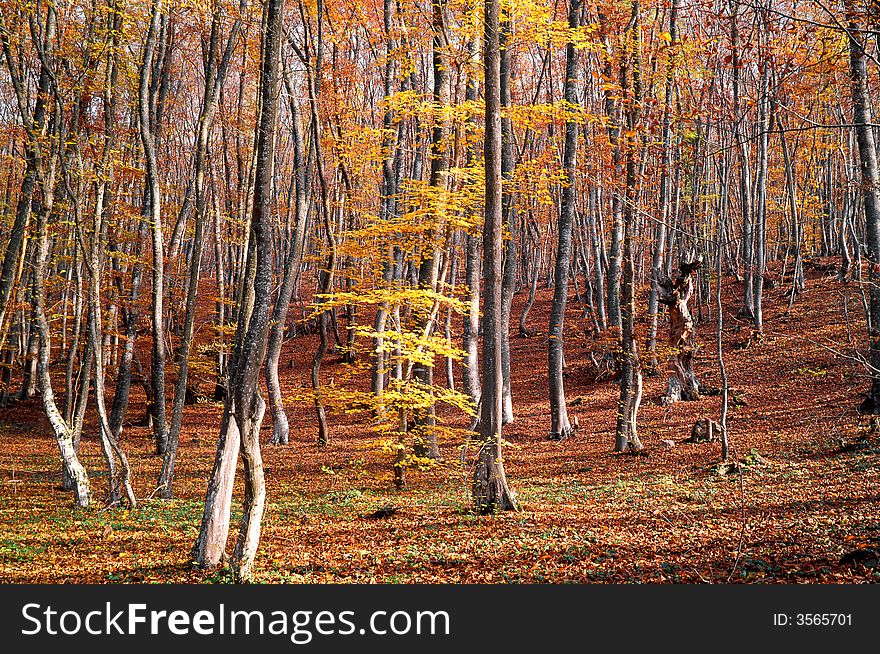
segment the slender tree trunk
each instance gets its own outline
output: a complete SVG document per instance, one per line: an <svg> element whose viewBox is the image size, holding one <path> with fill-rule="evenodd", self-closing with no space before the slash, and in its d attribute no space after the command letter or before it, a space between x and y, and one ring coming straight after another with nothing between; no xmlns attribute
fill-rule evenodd
<svg viewBox="0 0 880 654"><path fill-rule="evenodd" d="M880 173L874 132L872 128L872 113L865 53L863 41L868 36L857 21L852 1L848 0L846 4L848 16L851 87L853 110L853 120L858 145L861 179L861 195L865 218L869 282L869 370L872 382L870 390L860 406L861 413L880 415L880 259Z"/></svg>
<svg viewBox="0 0 880 654"><path fill-rule="evenodd" d="M638 451L643 448L637 433L637 419L642 393L642 374L637 342L635 338L635 313L634 290L635 283L633 251L637 190L636 130L640 120L641 85L640 66L640 7L638 1L633 0L632 5L631 27L627 35L627 56L632 72L632 97L628 102L626 113L627 135L625 139L626 179L624 211L623 257L621 283L621 355L620 392L617 416L615 450L619 452ZM625 95L628 91L628 79L623 74L621 87Z"/></svg>
<svg viewBox="0 0 880 654"><path fill-rule="evenodd" d="M758 127L759 133L758 144L756 190L756 208L754 220L754 251L755 265L752 280L753 287L752 298L752 312L756 333L761 334L763 330L763 283L766 266L766 255L767 188L770 115L769 110L769 62L764 64L761 71L758 110Z"/></svg>
<svg viewBox="0 0 880 654"><path fill-rule="evenodd" d="M749 140L742 133L742 125L746 115L741 113L740 85L742 66L740 58L739 31L739 0L731 0L731 34L733 113L733 130L740 157L740 197L742 216L742 241L741 250L743 262L743 274L744 288L743 305L739 314L744 317L754 317L753 255L753 227L751 166Z"/></svg>
<svg viewBox="0 0 880 654"><path fill-rule="evenodd" d="M466 237L466 279L468 307L464 317L463 330L463 349L466 355L462 364L463 391L470 397L474 407L479 407L481 390L478 352L479 348L480 314L480 279L481 275L480 256L480 239L469 232ZM476 78L472 74L466 82L465 99L469 102L476 102L478 90ZM469 54L473 63L477 56L477 47L472 39L468 44ZM473 148L469 147L466 153L466 167L473 165L474 155ZM475 119L471 122L470 127L475 126Z"/></svg>
<svg viewBox="0 0 880 654"><path fill-rule="evenodd" d="M294 230L288 255L285 262L283 278L274 309L267 353L266 374L270 411L273 422L272 444L287 444L289 440L289 426L283 403L278 373L278 369L287 316L296 278L301 267L309 200L308 187L310 172L307 161L312 161L310 157L304 156L304 143L300 117L292 92L289 88L290 98L291 118L293 127L293 155L295 182L295 207Z"/></svg>
<svg viewBox="0 0 880 654"><path fill-rule="evenodd" d="M502 22L500 28L500 97L502 108L502 200L505 231L510 237L505 238L502 280L502 323L501 327L502 339L503 408L502 424L510 424L514 419L511 391L510 328L510 320L512 304L516 281L517 239L517 213L514 194L509 190L516 164L513 125L509 113L511 102L511 49L509 45L511 27L508 16Z"/></svg>
<svg viewBox="0 0 880 654"><path fill-rule="evenodd" d="M558 238L554 284L553 301L550 318L548 350L548 366L551 414L550 440L564 440L571 436L574 431L568 417L563 380L564 358L564 322L567 300L573 226L576 212L577 194L575 175L579 127L577 122L572 118L566 121L563 166L565 178L559 217ZM564 89L566 102L572 111L579 106L578 87L580 80L580 69L577 59L577 51L573 43L569 42L566 49L566 75ZM568 18L569 28L575 31L580 25L581 0L570 0Z"/></svg>
<svg viewBox="0 0 880 654"><path fill-rule="evenodd" d="M149 78L162 16L162 0L154 0L149 31L144 49L139 88L139 127L146 160L146 173L150 196L150 208L149 221L152 240L152 336L153 340L151 368L153 428L157 454L165 454L168 438L165 405L165 346L163 301L164 297L164 254L163 243L160 182L154 134L150 114Z"/></svg>
<svg viewBox="0 0 880 654"><path fill-rule="evenodd" d="M656 351L656 342L659 313L658 299L660 290L659 283L661 276L665 250L667 225L669 220L671 207L670 176L672 165L672 139L671 116L674 87L678 40L677 18L680 0L673 0L670 8L669 23L669 57L667 67L662 128L662 155L660 177L660 219L655 225L651 269L651 286L648 303L649 329L647 348L650 359L649 366L650 370L656 370L658 366Z"/></svg>

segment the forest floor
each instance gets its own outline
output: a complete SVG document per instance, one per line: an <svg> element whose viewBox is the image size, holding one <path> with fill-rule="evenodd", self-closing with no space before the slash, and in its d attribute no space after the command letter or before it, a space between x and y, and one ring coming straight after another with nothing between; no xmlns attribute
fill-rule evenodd
<svg viewBox="0 0 880 654"><path fill-rule="evenodd" d="M394 491L390 456L377 447L366 415L330 412L331 442L324 450L316 448L316 420L308 401L289 406L291 445L262 447L269 494L256 575L263 582L878 582L877 556L863 564L840 564L844 553L880 546L880 439L856 410L867 384L863 368L848 355L864 348L866 336L859 288L815 267L807 267L806 289L788 312L782 288L766 290L764 340L744 347L751 326L725 310L724 354L732 390L728 433L741 469L721 475L719 443L684 443L696 419L719 417L720 397L662 407L665 373L646 377L639 424L644 456L612 453L618 388L613 379L599 380L590 356L613 347L613 339L594 337L578 303L570 300L566 333L566 395L581 427L573 440L548 442L546 327L552 292L542 289L528 319L533 338L511 337L515 422L505 428L507 473L521 510L482 518L468 511L468 472L458 464L460 442L440 442L445 463L428 470L409 470L409 489ZM57 447L36 397L0 411L0 582L224 582L226 573L193 571L189 551L197 533L206 483L213 461L223 405L208 402L186 407L173 500L145 499L135 512L120 508L74 511L70 494L60 490ZM147 428L127 426L122 441L131 463L138 497L151 496L160 465ZM285 391L292 395L308 384L308 367L317 338L307 335L285 343L281 367ZM721 385L715 350L715 318L703 310L696 368L707 386ZM93 424L82 441L82 455L98 499L105 493L106 475ZM724 307L740 307L741 283L724 285ZM327 379L347 373L339 355L325 363ZM143 415L143 392L136 388L130 415ZM389 517L370 517L387 504L397 508ZM527 293L515 296L514 323ZM271 436L271 420L266 416L262 441ZM239 470L235 507L240 512L241 474Z"/></svg>

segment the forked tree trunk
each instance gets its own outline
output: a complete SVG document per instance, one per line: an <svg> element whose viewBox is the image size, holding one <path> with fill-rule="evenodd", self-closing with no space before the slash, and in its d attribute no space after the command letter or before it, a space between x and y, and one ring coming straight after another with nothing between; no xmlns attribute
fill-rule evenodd
<svg viewBox="0 0 880 654"><path fill-rule="evenodd" d="M273 136L277 121L282 16L285 0L269 0L264 11L264 44L261 62L259 118L255 141L255 185L245 267L241 279L234 350L229 364L230 380L214 465L207 489L200 532L192 551L193 564L206 568L216 567L224 561L230 520L231 500L237 460L240 449L244 465L245 485L243 509L236 546L231 561L234 578L239 582L250 582L253 577L253 565L260 537L262 516L265 508L265 483L259 441L259 433L265 411L265 403L259 393L258 379L268 340L272 266L271 216L270 212L275 140Z"/></svg>
<svg viewBox="0 0 880 654"><path fill-rule="evenodd" d="M260 100L252 225L252 233L255 244L256 268L254 283L254 302L230 386L234 415L240 433L245 487L242 515L237 542L232 559L232 571L237 582L250 582L253 578L253 567L261 533L261 523L265 507L265 483L259 439L260 430L265 411L265 403L259 393L259 374L266 352L268 335L273 256L272 250L271 209L275 146L280 84L280 54L285 0L269 0L264 9L264 27L260 79ZM244 323L239 323L238 330L244 329Z"/></svg>
<svg viewBox="0 0 880 654"><path fill-rule="evenodd" d="M663 404L669 404L680 401L700 400L700 385L694 371L694 357L696 350L694 319L690 312L688 304L694 289L694 278L704 262L701 256L693 259L682 259L680 266L680 273L674 281L667 278L659 282L660 293L659 302L667 306L669 311L670 330L668 342L670 347L669 366L669 373L666 392L662 399Z"/></svg>

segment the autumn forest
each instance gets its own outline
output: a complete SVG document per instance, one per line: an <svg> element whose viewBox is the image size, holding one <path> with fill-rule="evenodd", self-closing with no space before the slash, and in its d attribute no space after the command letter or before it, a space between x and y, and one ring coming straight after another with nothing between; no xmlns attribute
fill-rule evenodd
<svg viewBox="0 0 880 654"><path fill-rule="evenodd" d="M0 582L842 583L880 581L880 122L880 5L865 0L0 0Z"/></svg>

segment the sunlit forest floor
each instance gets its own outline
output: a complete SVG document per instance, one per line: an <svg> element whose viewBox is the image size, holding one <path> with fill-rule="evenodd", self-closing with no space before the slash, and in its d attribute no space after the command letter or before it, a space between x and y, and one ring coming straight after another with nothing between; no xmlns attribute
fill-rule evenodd
<svg viewBox="0 0 880 654"><path fill-rule="evenodd" d="M468 471L459 465L460 442L441 442L445 463L430 470L409 470L407 491L393 490L390 457L376 446L368 415L330 412L331 444L322 451L315 446L316 422L309 402L289 406L292 443L285 447L263 445L269 500L257 566L257 579L267 582L859 582L880 580L875 558L864 564L839 563L844 553L880 546L880 439L855 410L867 385L862 366L844 356L867 341L858 284L843 285L831 273L809 265L805 291L786 315L787 301L780 286L766 291L765 340L745 347L751 326L734 315L741 302L741 284L725 285L725 356L732 389L728 431L743 473L718 471L719 443L685 444L696 419L719 416L720 397L663 407L660 402L666 375L647 376L639 420L644 456L613 454L617 391L615 380L600 379L589 355L613 347L613 339L594 337L579 305L570 300L566 329L566 395L581 427L572 441L548 442L546 331L552 291L541 289L528 321L533 338L511 337L515 422L506 428L506 465L521 511L479 518L468 511ZM188 554L196 535L222 410L218 402L188 406L181 440L174 500L145 499L136 512L118 508L75 513L70 495L60 490L57 448L36 398L0 411L0 581L14 582L223 582L226 573L192 571ZM123 438L139 498L151 496L160 464L147 428L127 426ZM306 336L286 342L281 367L286 392L293 395L308 384L308 366L318 337ZM709 387L721 384L715 353L715 316L704 309L696 371ZM82 442L82 454L98 499L107 485L93 423ZM339 355L325 362L326 380L347 376ZM139 387L129 414L136 420L143 414L143 391ZM526 295L525 291L514 298L514 324ZM391 516L373 517L378 508L395 506ZM266 418L262 442L271 435L271 422Z"/></svg>

